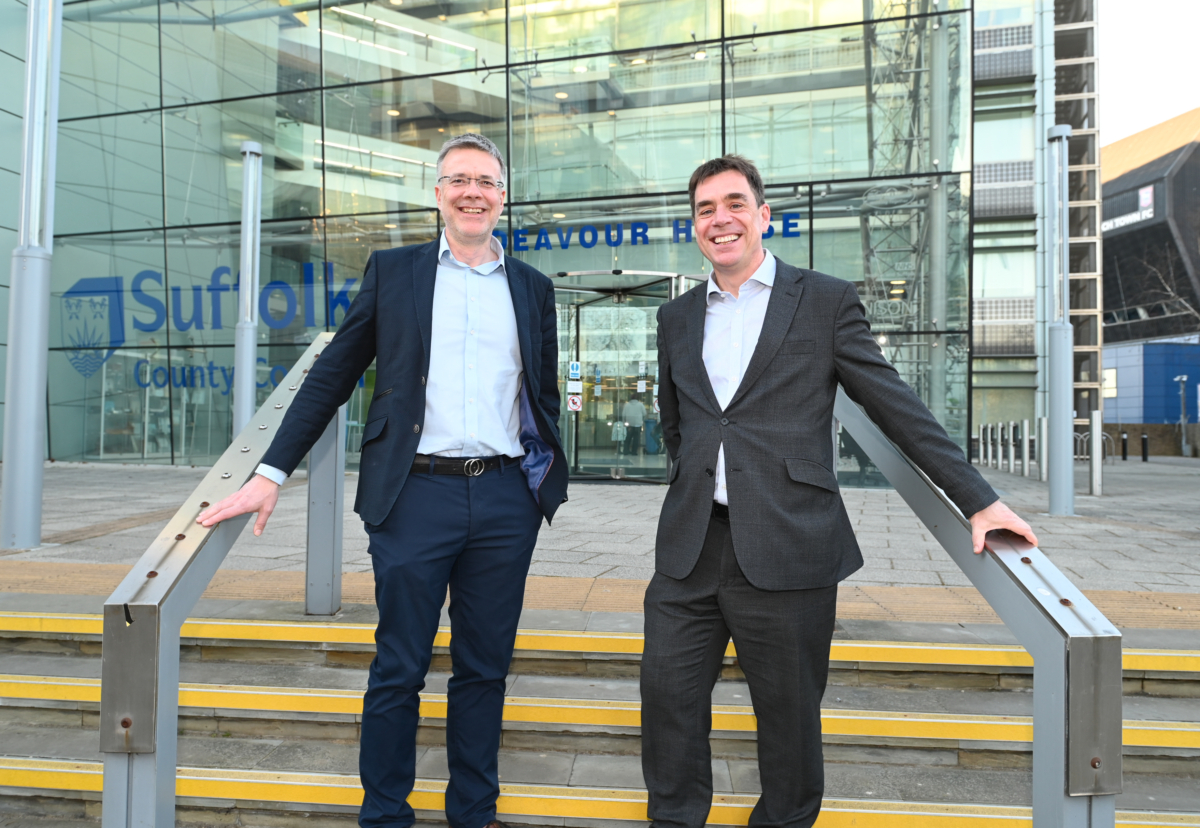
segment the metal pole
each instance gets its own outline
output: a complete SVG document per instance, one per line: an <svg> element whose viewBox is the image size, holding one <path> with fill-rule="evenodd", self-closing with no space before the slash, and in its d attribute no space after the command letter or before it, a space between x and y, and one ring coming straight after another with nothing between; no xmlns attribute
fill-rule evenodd
<svg viewBox="0 0 1200 828"><path fill-rule="evenodd" d="M1009 421L1007 431L1008 442L1007 449L1007 460L1008 472L1011 474L1015 473L1016 467L1015 459L1016 447L1016 434L1015 436L1016 425L1014 421Z"/></svg>
<svg viewBox="0 0 1200 828"><path fill-rule="evenodd" d="M1128 434L1125 430L1121 432L1122 450L1122 461L1128 461Z"/></svg>
<svg viewBox="0 0 1200 828"><path fill-rule="evenodd" d="M984 459L984 446L985 432L986 428L984 424L980 422L978 429L978 440L976 461L979 465L983 465Z"/></svg>
<svg viewBox="0 0 1200 828"><path fill-rule="evenodd" d="M310 451L308 469L308 492L306 578L306 615L334 615L341 609L342 583L342 553L347 409L344 404Z"/></svg>
<svg viewBox="0 0 1200 828"><path fill-rule="evenodd" d="M1090 416L1090 454L1089 461L1090 481L1089 490L1091 495L1098 497L1102 495L1103 453L1103 439L1102 412L1093 411Z"/></svg>
<svg viewBox="0 0 1200 828"><path fill-rule="evenodd" d="M261 211L262 146L256 142L244 141L241 147L243 158L243 192L241 226L241 247L239 284L239 314L235 332L233 417L232 434L237 436L251 419L257 407L257 337L259 321L258 307Z"/></svg>
<svg viewBox="0 0 1200 828"><path fill-rule="evenodd" d="M1188 379L1188 375L1179 375L1174 378L1180 385L1179 393L1181 408L1180 428L1181 440L1181 453L1183 457L1191 457L1191 449L1188 442L1187 425L1186 384Z"/></svg>
<svg viewBox="0 0 1200 828"><path fill-rule="evenodd" d="M946 182L938 177L933 177L930 185L928 230L929 234L927 330L940 331L947 329L947 292L949 203ZM950 168L949 131L951 121L949 99L949 29L946 18L932 17L931 21L930 46L930 150L932 169L936 172ZM947 425L946 354L949 338L934 334L929 350L929 409L943 426Z"/></svg>
<svg viewBox="0 0 1200 828"><path fill-rule="evenodd" d="M1048 459L1049 455L1048 446L1048 417L1041 417L1037 419L1038 427L1037 445L1039 480L1045 483L1048 479Z"/></svg>
<svg viewBox="0 0 1200 828"><path fill-rule="evenodd" d="M1149 441L1148 434L1144 433L1141 435L1142 449L1142 462L1148 462L1149 456Z"/></svg>
<svg viewBox="0 0 1200 828"><path fill-rule="evenodd" d="M24 549L41 545L43 471L46 443L46 404L50 291L53 238L53 218L62 9L62 0L30 0L28 5L21 186L17 245L12 254L10 285L2 481L3 502L0 508L0 549Z"/></svg>
<svg viewBox="0 0 1200 828"><path fill-rule="evenodd" d="M1053 258L1059 270L1061 289L1056 320L1048 329L1049 361L1048 365L1049 415L1049 513L1053 515L1074 515L1073 333L1070 321L1069 291L1068 198L1067 178L1068 140L1072 133L1070 125L1054 125L1047 132L1050 145L1047 154L1047 186L1051 196L1048 200L1050 208L1046 223L1048 249L1059 253ZM1053 286L1055 281L1048 273L1047 284Z"/></svg>
<svg viewBox="0 0 1200 828"><path fill-rule="evenodd" d="M1021 438L1022 476L1026 477L1030 477L1030 433L1029 435L1030 421L1024 418L1021 425Z"/></svg>

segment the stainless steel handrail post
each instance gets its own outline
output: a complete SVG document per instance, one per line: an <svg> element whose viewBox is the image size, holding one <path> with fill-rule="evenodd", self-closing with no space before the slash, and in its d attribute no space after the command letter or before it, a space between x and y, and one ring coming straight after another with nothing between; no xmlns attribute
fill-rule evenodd
<svg viewBox="0 0 1200 828"><path fill-rule="evenodd" d="M1023 419L1021 426L1021 438L1022 476L1029 477L1031 472L1030 465L1030 436L1029 431L1031 422L1027 419Z"/></svg>
<svg viewBox="0 0 1200 828"><path fill-rule="evenodd" d="M1037 549L1018 537L989 533L987 552L973 554L969 522L938 487L889 441L865 413L839 389L834 414L1034 659L1033 821L1035 828L1112 828L1115 824L1115 795L1121 791L1122 737L1122 678L1121 635L1113 624Z"/></svg>
<svg viewBox="0 0 1200 828"><path fill-rule="evenodd" d="M1015 473L1016 426L1015 422L1010 421L1007 426L1007 471L1011 474Z"/></svg>
<svg viewBox="0 0 1200 828"><path fill-rule="evenodd" d="M1042 482L1048 482L1048 459L1049 455L1048 438L1048 417L1041 417L1037 419L1038 427L1037 445L1039 480Z"/></svg>
<svg viewBox="0 0 1200 828"><path fill-rule="evenodd" d="M342 582L342 552L347 411L344 404L312 449L309 456L305 612L309 615L335 615L341 608Z"/></svg>
<svg viewBox="0 0 1200 828"><path fill-rule="evenodd" d="M1090 416L1089 453L1089 490L1090 494L1097 497L1102 496L1103 480L1103 465L1104 451L1103 440L1102 411L1093 411Z"/></svg>
<svg viewBox="0 0 1200 828"><path fill-rule="evenodd" d="M206 529L194 520L208 505L233 493L253 474L313 362L334 335L321 332L153 542L104 604L100 725L100 749L104 756L102 828L173 828L175 823L180 629L251 516L240 516ZM344 419L339 415L340 433L344 433Z"/></svg>

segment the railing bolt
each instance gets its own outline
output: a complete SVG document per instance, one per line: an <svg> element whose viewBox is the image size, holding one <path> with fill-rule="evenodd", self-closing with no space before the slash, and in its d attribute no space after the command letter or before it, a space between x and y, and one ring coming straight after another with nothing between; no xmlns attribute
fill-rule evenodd
<svg viewBox="0 0 1200 828"><path fill-rule="evenodd" d="M284 408L282 403L278 403L273 407L276 409L280 409Z"/></svg>
<svg viewBox="0 0 1200 828"><path fill-rule="evenodd" d="M1028 564L1032 564L1032 562L1031 558L1027 557L1023 557L1020 559L1022 563Z"/></svg>
<svg viewBox="0 0 1200 828"><path fill-rule="evenodd" d="M1062 598L1059 603L1063 605L1068 607L1073 606L1073 604L1070 599Z"/></svg>
<svg viewBox="0 0 1200 828"><path fill-rule="evenodd" d="M1098 769L1101 767L1102 763L1101 759L1098 757L1096 757L1091 760L1091 767L1094 769Z"/></svg>
<svg viewBox="0 0 1200 828"><path fill-rule="evenodd" d="M127 729L131 727L133 723L131 718L126 717L126 718L121 719L120 724L122 728Z"/></svg>
<svg viewBox="0 0 1200 828"><path fill-rule="evenodd" d="M302 373L307 374L309 370L310 369L302 369Z"/></svg>
<svg viewBox="0 0 1200 828"><path fill-rule="evenodd" d="M150 578L154 578L158 576L158 572L153 570L152 570L147 573L147 577Z"/></svg>
<svg viewBox="0 0 1200 828"><path fill-rule="evenodd" d="M202 501L200 504L200 508L207 508L210 504L210 503L206 501Z"/></svg>
<svg viewBox="0 0 1200 828"><path fill-rule="evenodd" d="M269 425L263 424L259 426L259 430L265 430L269 427L267 426Z"/></svg>
<svg viewBox="0 0 1200 828"><path fill-rule="evenodd" d="M186 539L186 535L182 533L175 535L175 540L180 541Z"/></svg>
<svg viewBox="0 0 1200 828"><path fill-rule="evenodd" d="M226 479L231 478L232 474L228 472L221 474L221 479Z"/></svg>
<svg viewBox="0 0 1200 828"><path fill-rule="evenodd" d="M241 452L247 452L251 451L249 446L245 446L241 448Z"/></svg>
<svg viewBox="0 0 1200 828"><path fill-rule="evenodd" d="M289 386L289 390L292 391L296 390L298 386L294 385L293 386Z"/></svg>

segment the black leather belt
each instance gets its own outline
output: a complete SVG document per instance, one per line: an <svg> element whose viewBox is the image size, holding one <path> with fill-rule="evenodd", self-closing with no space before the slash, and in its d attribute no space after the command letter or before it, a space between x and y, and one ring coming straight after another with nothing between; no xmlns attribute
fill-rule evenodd
<svg viewBox="0 0 1200 828"><path fill-rule="evenodd" d="M714 500L712 504L712 516L721 520L728 522L729 520L729 507Z"/></svg>
<svg viewBox="0 0 1200 828"><path fill-rule="evenodd" d="M416 454L412 467L412 473L429 474L462 475L472 477L481 475L485 471L493 470L517 461L513 458L502 455L478 458L432 456Z"/></svg>

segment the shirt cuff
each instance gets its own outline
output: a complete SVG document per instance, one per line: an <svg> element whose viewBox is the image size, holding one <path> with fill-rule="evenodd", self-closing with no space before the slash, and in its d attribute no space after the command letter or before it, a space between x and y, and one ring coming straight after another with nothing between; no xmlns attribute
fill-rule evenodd
<svg viewBox="0 0 1200 828"><path fill-rule="evenodd" d="M267 464L260 463L256 470L256 474L260 475L270 480L278 485L282 485L288 476L281 470Z"/></svg>

